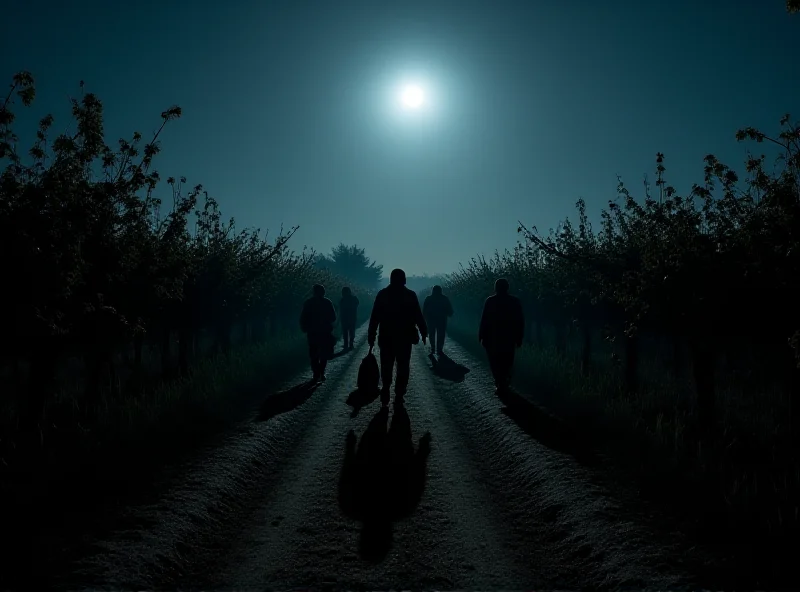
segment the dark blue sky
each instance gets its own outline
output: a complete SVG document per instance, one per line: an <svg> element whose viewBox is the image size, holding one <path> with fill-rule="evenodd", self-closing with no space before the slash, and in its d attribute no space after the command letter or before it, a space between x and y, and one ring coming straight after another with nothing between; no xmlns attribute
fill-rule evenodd
<svg viewBox="0 0 800 592"><path fill-rule="evenodd" d="M675 0L671 2L563 0L491 1L229 1L50 2L10 0L4 7L0 51L0 73L7 79L17 70L31 70L37 81L38 97L31 118L20 118L21 125L52 111L58 132L67 125L68 94L77 94L80 79L105 102L109 143L138 129L146 135L157 127L162 109L178 103L185 114L165 132L157 168L164 177L186 175L190 184L202 183L240 225L276 231L280 225L301 225L293 246L327 250L340 241L361 246L387 268L402 266L410 273L447 272L474 255L514 246L517 218L544 231L574 212L574 201L585 197L593 218L615 193L617 173L640 195L643 175L653 176L656 151L665 152L669 179L683 193L702 178L703 155L713 153L741 171L746 147L734 141L735 130L750 124L772 133L785 111L800 115L800 15L787 15L784 0ZM427 109L400 115L394 101L397 84L412 78L422 81L431 99Z"/></svg>

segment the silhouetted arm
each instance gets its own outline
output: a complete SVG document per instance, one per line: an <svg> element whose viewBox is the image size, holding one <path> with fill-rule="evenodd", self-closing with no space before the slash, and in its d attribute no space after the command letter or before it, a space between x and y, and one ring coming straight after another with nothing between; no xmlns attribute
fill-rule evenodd
<svg viewBox="0 0 800 592"><path fill-rule="evenodd" d="M307 333L308 331L308 301L305 301L301 313L299 323L300 321L300 327L302 332Z"/></svg>
<svg viewBox="0 0 800 592"><path fill-rule="evenodd" d="M332 301L328 299L328 314L330 325L334 325L337 319L337 314L334 305Z"/></svg>
<svg viewBox="0 0 800 592"><path fill-rule="evenodd" d="M416 323L420 331L421 335L423 339L427 339L428 333L428 329L426 321L421 309L418 297L415 293L414 295L414 308L415 306L414 314L416 319Z"/></svg>
<svg viewBox="0 0 800 592"><path fill-rule="evenodd" d="M383 313L383 305L380 292L375 299L371 313L368 330L368 342L370 346L374 345L379 325L382 319Z"/></svg>
<svg viewBox="0 0 800 592"><path fill-rule="evenodd" d="M422 310L423 312L423 316L426 318L430 318L430 296L427 296L424 301Z"/></svg>
<svg viewBox="0 0 800 592"><path fill-rule="evenodd" d="M488 337L488 333L490 318L490 300L491 299L487 298L484 305L479 326L479 333L478 338L481 345Z"/></svg>

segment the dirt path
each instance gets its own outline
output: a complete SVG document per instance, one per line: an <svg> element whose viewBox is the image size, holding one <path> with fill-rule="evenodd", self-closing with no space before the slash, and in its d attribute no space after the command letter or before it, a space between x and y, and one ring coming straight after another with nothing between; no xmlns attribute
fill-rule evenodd
<svg viewBox="0 0 800 592"><path fill-rule="evenodd" d="M357 334L358 349L331 362L328 381L314 391L299 389L274 396L260 414L184 471L156 504L130 509L112 540L96 541L96 553L82 564L68 586L79 583L95 588L287 589L297 587L352 589L609 589L621 587L675 589L691 587L680 537L651 526L656 523L595 478L597 460L552 445L557 435L517 404L506 408L495 396L485 365L451 341L447 352L453 361L433 371L424 347L415 348L406 407L382 413L374 400L356 412L345 403L355 386L359 361L366 352L364 327Z"/></svg>

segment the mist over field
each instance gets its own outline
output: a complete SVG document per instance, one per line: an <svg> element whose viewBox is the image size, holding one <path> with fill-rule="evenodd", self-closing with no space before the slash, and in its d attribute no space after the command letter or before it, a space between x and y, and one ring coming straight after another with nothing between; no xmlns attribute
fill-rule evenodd
<svg viewBox="0 0 800 592"><path fill-rule="evenodd" d="M797 2L672 3L668 7L636 2L374 2L104 3L13 2L3 9L0 73L10 86L0 96L0 260L4 299L0 361L0 508L9 544L0 589L154 588L485 589L793 589L800 529L800 142Z"/></svg>

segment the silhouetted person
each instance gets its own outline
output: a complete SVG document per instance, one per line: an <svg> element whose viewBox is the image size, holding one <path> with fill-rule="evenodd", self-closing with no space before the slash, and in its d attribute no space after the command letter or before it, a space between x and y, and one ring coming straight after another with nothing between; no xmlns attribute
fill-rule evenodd
<svg viewBox="0 0 800 592"><path fill-rule="evenodd" d="M349 287L343 287L340 302L339 311L342 329L342 333L344 342L344 350L352 350L354 346L353 342L356 324L357 310L359 303L358 298L354 295Z"/></svg>
<svg viewBox="0 0 800 592"><path fill-rule="evenodd" d="M334 342L333 329L337 317L335 309L331 300L325 297L325 287L316 283L313 287L313 296L305 301L300 319L301 330L307 334L310 360L314 381L322 381L326 380L325 371L328 360L333 351Z"/></svg>
<svg viewBox="0 0 800 592"><path fill-rule="evenodd" d="M423 306L423 313L430 333L431 351L432 354L442 353L445 338L447 323L447 319L453 315L453 309L450 301L448 297L443 295L441 286L437 285L433 287L431 295L426 297Z"/></svg>
<svg viewBox="0 0 800 592"><path fill-rule="evenodd" d="M381 401L384 405L388 405L395 361L397 364L397 373L395 385L395 402L401 402L406 393L410 374L410 360L413 345L419 342L420 336L424 345L429 332L416 293L405 286L406 276L404 270L396 269L391 272L389 286L379 291L375 299L369 323L368 340L370 347L374 346L379 328L378 343L380 350L381 377L382 381Z"/></svg>
<svg viewBox="0 0 800 592"><path fill-rule="evenodd" d="M524 318L522 306L520 299L509 294L509 284L506 279L500 278L495 283L495 294L486 299L481 319L479 331L479 340L487 352L492 373L498 391L506 391L509 387L515 354L515 349L521 347L524 335Z"/></svg>

